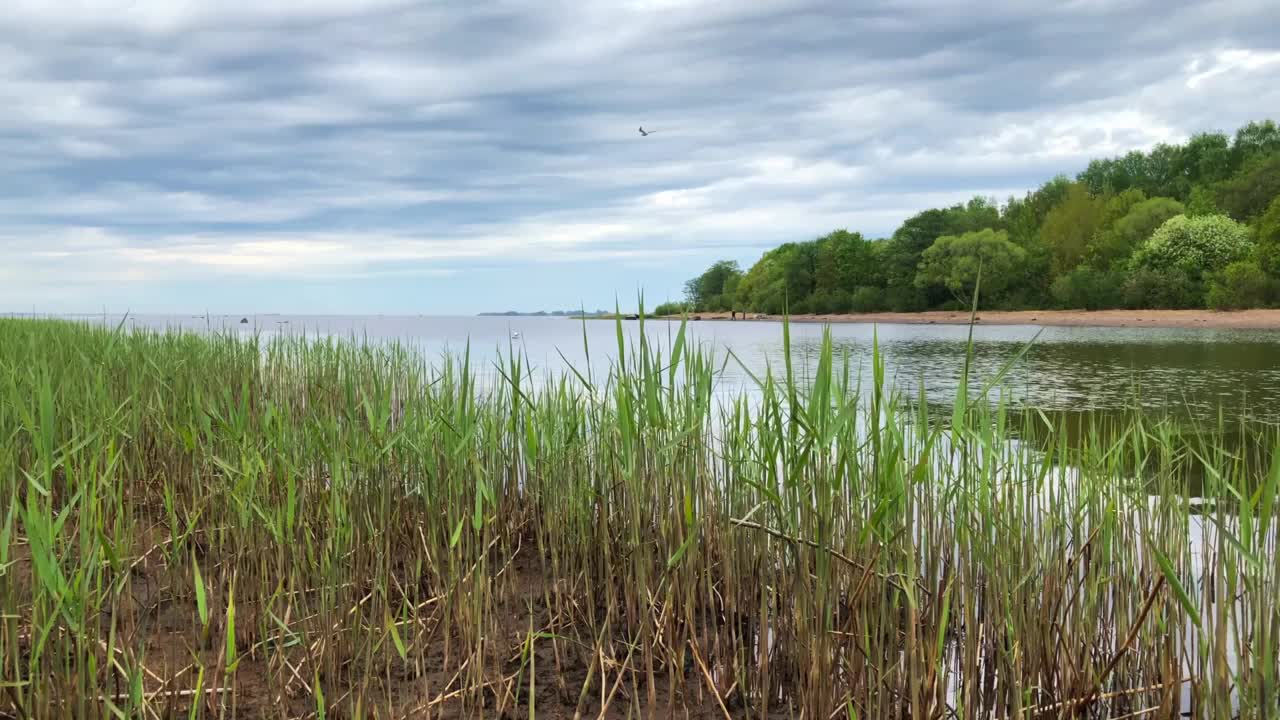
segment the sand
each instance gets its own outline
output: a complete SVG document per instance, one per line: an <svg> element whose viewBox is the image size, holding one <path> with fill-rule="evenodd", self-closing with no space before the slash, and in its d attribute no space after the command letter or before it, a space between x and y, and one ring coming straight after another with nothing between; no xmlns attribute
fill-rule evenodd
<svg viewBox="0 0 1280 720"><path fill-rule="evenodd" d="M1021 325L1099 327L1207 328L1280 329L1280 310L1258 310L1235 311L1185 310L1114 310L1092 311L1073 310L1029 311L983 311L978 313L978 323L985 325ZM930 311L915 313L885 313L802 315L791 316L791 322L840 323L919 324L968 324L970 316L967 312ZM694 316L706 320L730 320L729 313L699 313ZM782 316L750 314L749 318L755 320L780 321Z"/></svg>

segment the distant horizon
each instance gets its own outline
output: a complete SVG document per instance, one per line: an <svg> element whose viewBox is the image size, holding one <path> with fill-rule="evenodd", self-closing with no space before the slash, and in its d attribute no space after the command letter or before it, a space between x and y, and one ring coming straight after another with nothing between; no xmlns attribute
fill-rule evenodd
<svg viewBox="0 0 1280 720"><path fill-rule="evenodd" d="M380 313L324 312L215 312L211 311L206 315L211 318L272 317L344 317L348 318L371 317L404 317L470 318L487 317L497 318L506 317L539 317L568 319L576 316L568 314L556 315L549 311L541 314L537 311L523 312L512 315L505 312L453 313L436 313L390 312ZM138 316L186 318L193 319L206 317L205 313L173 311L149 311L141 312L108 310L104 311L88 312L72 311L62 312L0 311L0 317L19 318L77 318ZM624 314L638 311L624 308L619 311ZM598 309L585 313L588 317L599 313ZM615 312L606 309L606 314Z"/></svg>

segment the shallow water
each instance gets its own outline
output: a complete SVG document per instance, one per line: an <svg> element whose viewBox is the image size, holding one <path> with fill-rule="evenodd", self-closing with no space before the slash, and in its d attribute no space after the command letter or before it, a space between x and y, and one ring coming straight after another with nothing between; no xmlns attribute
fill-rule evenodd
<svg viewBox="0 0 1280 720"><path fill-rule="evenodd" d="M1280 420L1280 331L1196 328L1189 329L981 326L974 328L974 378L990 378L1034 340L1026 354L1010 369L1004 388L1017 403L1046 410L1103 412L1141 405L1210 417L1222 408L1229 417L1242 412L1265 419ZM489 360L513 346L532 362L534 378L565 370L567 361L580 369L588 365L582 342L585 331L592 367L605 368L617 355L616 324L611 321L524 317L322 316L258 315L241 324L239 316L144 316L130 316L127 326L156 328L179 327L194 331L230 331L247 335L331 335L378 342L395 341L416 347L431 358L448 350L459 352L470 343L473 360ZM893 385L916 398L922 385L929 404L950 405L962 372L969 329L963 325L831 325L836 352L846 354L853 370L869 374L873 340L877 335ZM715 352L718 363L726 361L718 389L725 394L751 389L753 383L743 367L758 375L770 367L779 374L783 366L783 326L773 322L689 322L688 339ZM817 323L792 325L793 360L801 377L816 365L823 329ZM649 338L668 348L679 325L663 321L646 321ZM638 335L639 322L623 321L624 330L633 338ZM98 322L121 323L121 316L85 316ZM472 362L479 373L493 372L488 362Z"/></svg>

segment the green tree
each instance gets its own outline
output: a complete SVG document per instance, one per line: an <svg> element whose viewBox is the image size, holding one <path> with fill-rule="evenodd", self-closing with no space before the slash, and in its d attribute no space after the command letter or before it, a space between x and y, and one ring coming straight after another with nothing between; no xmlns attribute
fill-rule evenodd
<svg viewBox="0 0 1280 720"><path fill-rule="evenodd" d="M1196 185L1191 191L1186 207L1186 214L1193 217L1224 214L1216 201L1215 194L1203 185Z"/></svg>
<svg viewBox="0 0 1280 720"><path fill-rule="evenodd" d="M923 254L938 238L947 235L957 235L986 228L998 228L1001 224L1000 211L994 201L976 196L966 204L958 204L945 209L926 210L906 220L895 232L881 258L888 286L896 290L888 295L894 299L893 308L915 308L920 302L926 306L946 300L946 289L916 282L916 272ZM925 293L922 300L919 293Z"/></svg>
<svg viewBox="0 0 1280 720"><path fill-rule="evenodd" d="M732 293L742 274L737 261L723 260L715 263L701 275L686 282L685 287L686 300L694 309L713 310L725 309L732 304Z"/></svg>
<svg viewBox="0 0 1280 720"><path fill-rule="evenodd" d="M1153 185L1149 172L1149 164L1148 157L1140 151L1132 151L1124 156L1110 159L1096 159L1091 161L1086 170L1079 174L1078 180L1087 186L1091 194L1102 195L1121 192L1131 189L1145 190Z"/></svg>
<svg viewBox="0 0 1280 720"><path fill-rule="evenodd" d="M1194 155L1205 155L1203 162L1197 156L1189 157L1183 145L1158 144L1150 153L1133 151L1121 157L1093 160L1076 178L1089 189L1090 193L1097 196L1121 192L1133 188L1142 190L1147 196L1167 196L1185 199L1193 181L1188 178L1200 176L1201 166L1212 171L1213 147L1215 140L1200 140Z"/></svg>
<svg viewBox="0 0 1280 720"><path fill-rule="evenodd" d="M686 303L672 302L664 302L653 309L653 316L658 317L676 315L680 315L686 312L690 309Z"/></svg>
<svg viewBox="0 0 1280 720"><path fill-rule="evenodd" d="M1190 197L1193 188L1198 185L1209 185L1225 179L1230 176L1232 169L1232 156L1230 139L1224 133L1200 133L1193 136L1182 148L1175 167L1179 180L1179 198Z"/></svg>
<svg viewBox="0 0 1280 720"><path fill-rule="evenodd" d="M808 312L807 302L815 288L818 265L817 260L817 242L790 243L783 246L784 251L780 255L780 268L788 301L795 306L797 312Z"/></svg>
<svg viewBox="0 0 1280 720"><path fill-rule="evenodd" d="M1091 195L1084 183L1074 183L1069 188L1059 204L1049 211L1040 230L1041 241L1052 257L1052 272L1055 276L1067 273L1080 264L1084 258L1091 240L1104 219L1106 204L1102 198Z"/></svg>
<svg viewBox="0 0 1280 720"><path fill-rule="evenodd" d="M855 289L851 298L851 309L856 312L865 313L883 311L885 303L884 292L880 287L863 286Z"/></svg>
<svg viewBox="0 0 1280 720"><path fill-rule="evenodd" d="M1246 167L1256 158L1274 153L1280 152L1280 129L1273 120L1266 120L1261 122L1251 122L1237 130L1232 147L1232 156L1233 167L1237 169Z"/></svg>
<svg viewBox="0 0 1280 720"><path fill-rule="evenodd" d="M1077 268L1055 280L1051 289L1051 293L1058 306L1067 309L1077 309L1098 310L1117 306L1121 303L1124 278L1121 272L1096 269L1086 265Z"/></svg>
<svg viewBox="0 0 1280 720"><path fill-rule="evenodd" d="M1182 158L1182 145L1158 144L1146 157L1145 172L1140 188L1149 196L1162 196L1185 200L1190 189L1182 176L1182 169L1184 165Z"/></svg>
<svg viewBox="0 0 1280 720"><path fill-rule="evenodd" d="M737 286L737 298L742 308L776 314L786 311L799 313L808 311L814 287L814 280L817 268L817 242L812 242L786 243L765 253L748 271Z"/></svg>
<svg viewBox="0 0 1280 720"><path fill-rule="evenodd" d="M942 285L952 292L959 301L969 303L981 276L981 295L986 298L997 298L1008 285L1009 279L1017 273L1026 259L1026 251L1009 240L1007 232L987 229L954 236L941 236L923 254L916 280L917 286Z"/></svg>
<svg viewBox="0 0 1280 720"><path fill-rule="evenodd" d="M1225 216L1191 217L1180 215L1166 220L1134 254L1135 267L1161 271L1176 270L1194 279L1198 279L1250 254L1252 246L1247 228Z"/></svg>
<svg viewBox="0 0 1280 720"><path fill-rule="evenodd" d="M1052 251L1042 241L1040 229L1047 215L1065 198L1073 184L1065 175L1058 175L1021 199L1011 198L1002 210L1002 227L1008 231L1010 240L1027 251L1027 259L1019 276L1010 279L1010 294L1019 298L1019 304L1030 307L1044 306L1050 301L1047 292L1052 265Z"/></svg>
<svg viewBox="0 0 1280 720"><path fill-rule="evenodd" d="M1120 218L1111 223L1110 227L1098 233L1092 240L1088 255L1090 263L1099 268L1111 268L1126 261L1138 246L1147 240L1156 229L1171 218L1185 213L1184 205L1170 198L1157 197L1136 203Z"/></svg>
<svg viewBox="0 0 1280 720"><path fill-rule="evenodd" d="M1130 188L1118 193L1104 196L1105 201L1101 229L1108 229L1131 211L1133 207L1148 199L1146 195L1140 188Z"/></svg>
<svg viewBox="0 0 1280 720"><path fill-rule="evenodd" d="M955 274L939 270L940 256L953 243L942 243L926 264L926 254L944 237L956 238L986 230L1006 232L1005 239L1023 251L1004 273L986 278L1001 307L1103 307L1120 303L1154 307L1203 306L1211 274L1219 278L1219 298L1225 265L1241 260L1241 226L1225 221L1223 214L1249 224L1259 240L1254 258L1262 271L1280 277L1280 208L1272 209L1280 196L1280 127L1268 120L1240 127L1232 137L1222 133L1198 133L1182 144L1159 144L1148 152L1134 151L1118 157L1096 159L1073 181L1061 175L1022 197L1012 197L1002 206L982 197L948 207L922 210L904 221L888 240L869 240L857 233L841 229L809 242L788 243L767 252L744 274L716 266L688 283L689 299L705 309L732 307L773 312L839 311L847 308L916 311L955 302L957 282L963 287L965 260L955 261Z"/></svg>
<svg viewBox="0 0 1280 720"><path fill-rule="evenodd" d="M1210 308L1221 310L1233 310L1267 306L1274 296L1275 281L1262 270L1255 260L1240 260L1232 263L1211 275L1206 300Z"/></svg>
<svg viewBox="0 0 1280 720"><path fill-rule="evenodd" d="M1256 231L1257 244L1256 253L1260 267L1273 277L1280 278L1280 195L1270 205L1267 210L1260 218L1257 224Z"/></svg>
<svg viewBox="0 0 1280 720"><path fill-rule="evenodd" d="M815 288L817 292L840 293L849 293L858 286L871 284L876 273L871 244L858 233L852 233L842 229L834 232L818 240L815 279Z"/></svg>
<svg viewBox="0 0 1280 720"><path fill-rule="evenodd" d="M1268 155L1256 157L1237 174L1221 183L1217 187L1217 198L1219 206L1235 219L1244 222L1251 221L1265 211L1275 197L1280 196L1280 152L1275 152Z"/></svg>
<svg viewBox="0 0 1280 720"><path fill-rule="evenodd" d="M1127 307L1137 309L1182 309L1203 307L1204 290L1203 283L1176 269L1160 270L1140 267L1133 270L1126 280L1123 290L1123 300Z"/></svg>

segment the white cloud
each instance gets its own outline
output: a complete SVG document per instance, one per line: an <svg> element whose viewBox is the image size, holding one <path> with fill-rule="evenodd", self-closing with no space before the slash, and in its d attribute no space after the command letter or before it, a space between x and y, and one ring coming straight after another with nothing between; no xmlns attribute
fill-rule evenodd
<svg viewBox="0 0 1280 720"><path fill-rule="evenodd" d="M1076 1L1052 8L1000 0L984 14L943 0L850 4L803 0L733 3L681 0L443 2L426 5L408 0L315 0L296 3L90 0L59 4L14 0L0 16L0 127L0 247L5 281L35 290L73 281L107 296L122 278L140 284L211 275L269 284L279 279L431 275L489 264L612 262L614 285L627 287L630 260L666 266L676 286L694 253L725 252L747 261L769 245L846 227L880 237L916 210L982 195L1019 194L1056 173L1078 171L1090 158L1179 140L1198 130L1232 128L1280 107L1280 85L1269 81L1280 57L1266 0L1233 0L1207 11L1200 3ZM642 139L636 126L660 130Z"/></svg>
<svg viewBox="0 0 1280 720"><path fill-rule="evenodd" d="M10 0L1 27L34 28L45 30L130 29L144 32L169 33L204 26L337 19L406 5L405 0L297 0L287 3L257 2L253 0L222 0L212 3L199 0L68 0L58 3L50 3L43 0Z"/></svg>
<svg viewBox="0 0 1280 720"><path fill-rule="evenodd" d="M1210 59L1198 56L1191 61L1187 68L1188 77L1186 81L1186 87L1195 90L1206 82L1224 74L1239 72L1255 72L1280 63L1280 52L1257 51L1248 49L1230 49L1214 52Z"/></svg>

